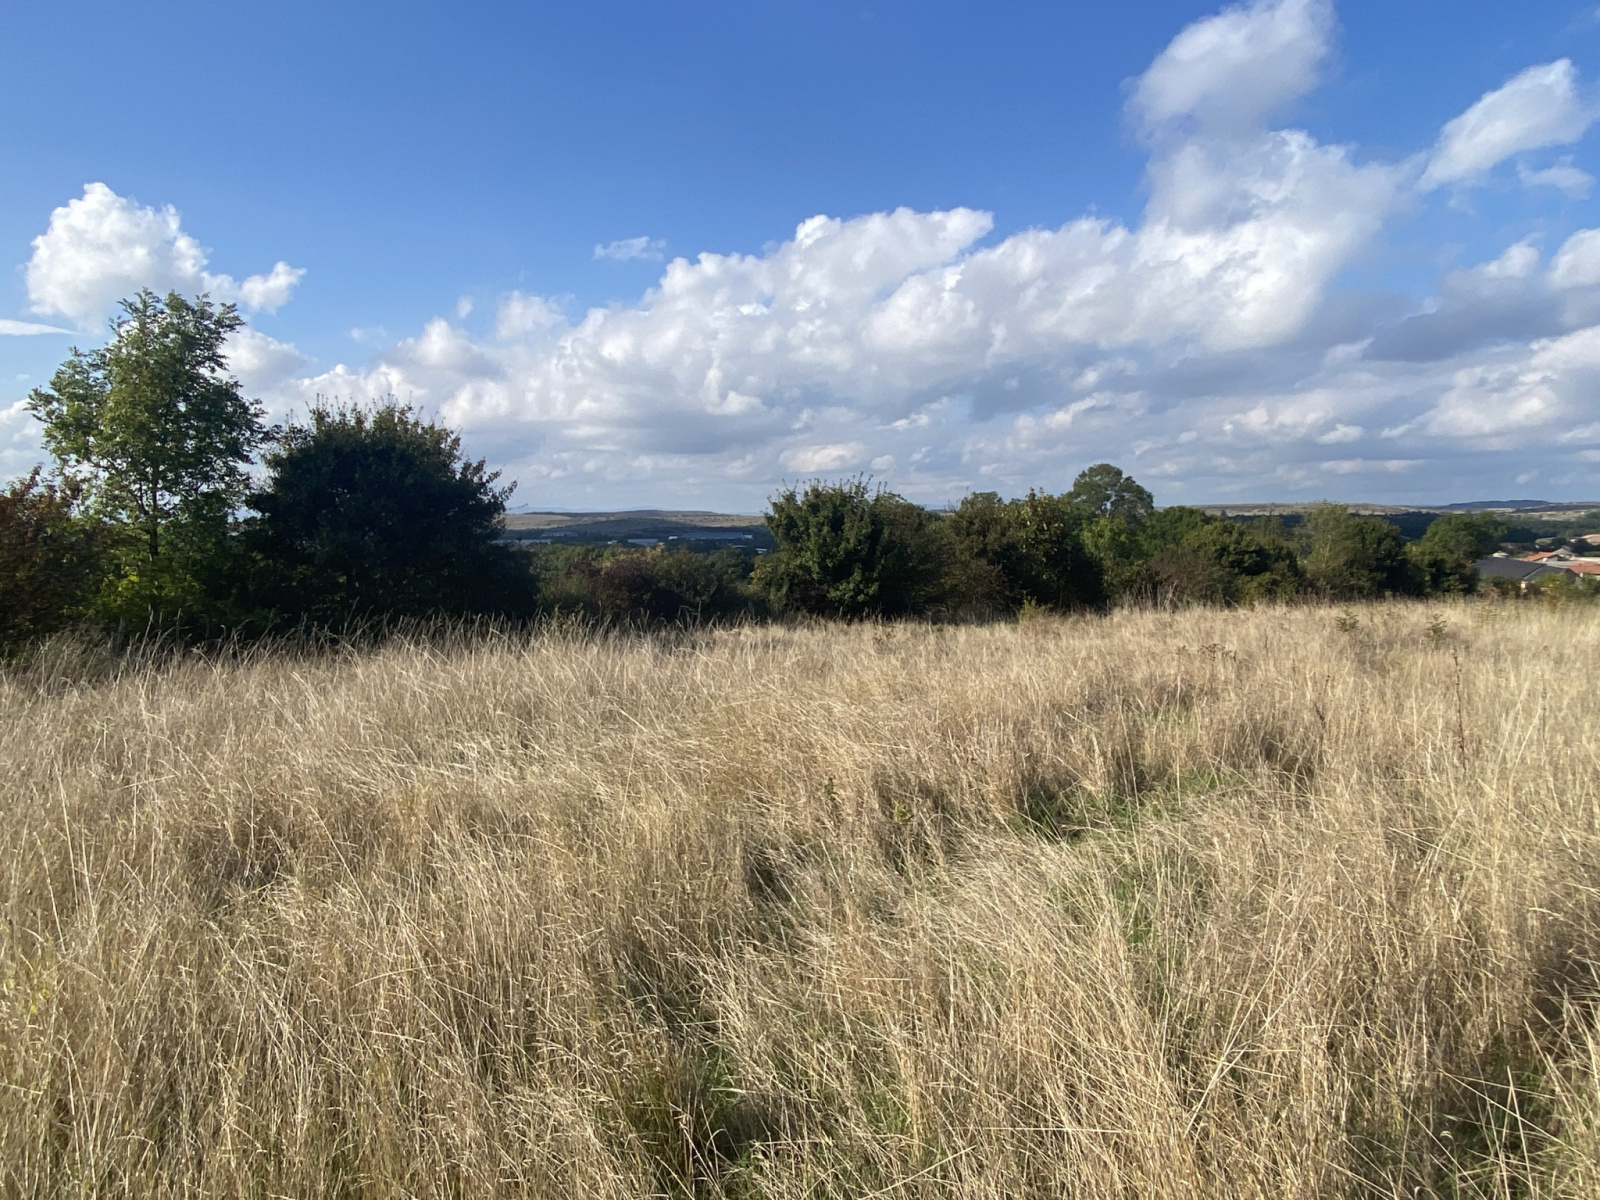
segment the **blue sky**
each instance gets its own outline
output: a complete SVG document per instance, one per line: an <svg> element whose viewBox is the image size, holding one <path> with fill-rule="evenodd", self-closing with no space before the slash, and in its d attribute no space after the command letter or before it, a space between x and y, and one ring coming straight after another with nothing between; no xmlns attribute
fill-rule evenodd
<svg viewBox="0 0 1600 1200"><path fill-rule="evenodd" d="M0 96L0 250L15 266L0 297L0 475L17 475L40 457L36 429L18 403L74 345L94 344L117 297L145 284L236 299L252 321L233 365L277 417L322 396L363 401L392 392L461 427L468 447L519 480L518 507L701 506L755 510L780 480L866 471L915 499L939 503L973 490L1062 489L1085 464L1109 458L1149 484L1162 503L1322 498L1435 502L1492 496L1600 497L1600 232L1590 128L1599 103L1600 18L1592 6L1278 1L1243 6L901 3L111 5L67 2L0 8L6 89Z"/></svg>

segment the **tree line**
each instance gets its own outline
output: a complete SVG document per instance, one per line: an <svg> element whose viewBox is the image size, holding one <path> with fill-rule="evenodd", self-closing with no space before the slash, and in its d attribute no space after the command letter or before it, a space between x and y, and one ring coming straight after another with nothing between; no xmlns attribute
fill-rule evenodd
<svg viewBox="0 0 1600 1200"><path fill-rule="evenodd" d="M1091 610L1121 602L1242 604L1307 596L1337 599L1465 593L1477 586L1471 561L1497 548L1506 526L1492 515L1458 514L1438 518L1411 544L1392 523L1323 504L1292 529L1276 517L1240 523L1181 506L1157 510L1148 491L1110 463L1090 467L1062 494L971 494L952 510L934 512L860 478L787 486L772 498L766 521L777 547L770 553L623 547L515 547L502 541L502 518L510 491L484 463L463 457L459 436L395 400L371 408L318 402L305 419L272 427L227 371L225 343L243 323L233 306L144 291L125 303L104 347L72 355L27 401L56 465L48 476L38 468L0 493L0 645L15 647L73 624L192 637L253 636L299 628L339 631L400 619L484 615L516 620L554 611L641 622L795 613L844 618L916 615L983 618L1035 610Z"/></svg>

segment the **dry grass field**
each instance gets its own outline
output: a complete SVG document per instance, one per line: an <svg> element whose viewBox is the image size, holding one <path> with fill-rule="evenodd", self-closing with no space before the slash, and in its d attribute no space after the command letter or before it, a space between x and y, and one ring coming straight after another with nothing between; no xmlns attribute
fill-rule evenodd
<svg viewBox="0 0 1600 1200"><path fill-rule="evenodd" d="M657 638L566 634L421 640L347 654L280 654L91 670L63 653L0 679L0 1186L4 1196L1117 1197L1600 1196L1600 613L1485 603L1119 615L982 627L760 627Z"/></svg>

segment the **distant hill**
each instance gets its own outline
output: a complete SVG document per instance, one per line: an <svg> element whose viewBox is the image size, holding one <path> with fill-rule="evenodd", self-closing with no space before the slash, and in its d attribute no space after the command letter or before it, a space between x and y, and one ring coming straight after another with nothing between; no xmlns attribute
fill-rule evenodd
<svg viewBox="0 0 1600 1200"><path fill-rule="evenodd" d="M510 512L505 516L506 541L582 545L621 543L648 545L663 543L684 544L701 551L721 545L739 545L755 550L773 549L775 545L761 515L720 513L711 511L644 509L596 512ZM1351 512L1385 517L1400 527L1407 538L1417 538L1435 517L1450 512L1497 511L1515 516L1518 522L1535 522L1516 536L1527 541L1561 531L1553 527L1538 527L1538 521L1572 521L1576 516L1600 509L1600 501L1563 503L1540 500L1484 500L1433 506L1349 504ZM1212 515L1236 519L1276 515L1292 525L1315 506L1315 502L1243 502L1227 504L1194 506Z"/></svg>
<svg viewBox="0 0 1600 1200"><path fill-rule="evenodd" d="M1562 503L1543 500L1484 500L1429 507L1370 504L1349 504L1347 509L1355 513L1382 517L1396 526L1407 539L1418 539L1433 521L1446 514L1470 512L1496 512L1508 522L1508 544L1534 545L1541 539L1564 538L1600 531L1600 518L1588 519L1587 515L1600 509L1600 501ZM1237 520L1266 516L1280 517L1286 525L1294 526L1315 506L1315 502L1289 503L1274 502L1195 506L1212 515Z"/></svg>
<svg viewBox="0 0 1600 1200"><path fill-rule="evenodd" d="M508 513L505 518L506 540L590 545L617 542L648 544L677 541L686 543L743 545L761 549L774 545L761 515L731 514L692 510L661 510L647 509L604 512L542 512Z"/></svg>
<svg viewBox="0 0 1600 1200"><path fill-rule="evenodd" d="M1504 511L1527 512L1583 512L1600 507L1600 502L1559 503L1542 500L1491 500L1459 503L1442 506L1442 511Z"/></svg>
<svg viewBox="0 0 1600 1200"><path fill-rule="evenodd" d="M1368 515L1394 516L1410 513L1442 513L1485 511L1513 512L1526 517L1538 515L1565 516L1600 510L1600 500L1581 502L1553 502L1545 500L1481 500L1433 506L1352 503L1345 506L1352 512ZM1315 507L1320 501L1299 502L1245 502L1193 506L1213 515L1234 517L1303 514Z"/></svg>

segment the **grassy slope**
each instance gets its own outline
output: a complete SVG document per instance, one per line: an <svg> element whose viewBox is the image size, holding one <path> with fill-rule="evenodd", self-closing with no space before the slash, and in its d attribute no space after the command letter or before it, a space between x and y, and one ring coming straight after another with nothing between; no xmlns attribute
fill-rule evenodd
<svg viewBox="0 0 1600 1200"><path fill-rule="evenodd" d="M1367 608L1353 630L1328 609L1150 614L984 628L757 628L661 642L548 637L221 666L190 663L74 689L14 676L0 690L0 1190L7 1194L441 1195L1094 1196L1594 1195L1600 1187L1600 1048L1593 1031L1600 867L1596 614L1487 606Z"/></svg>

